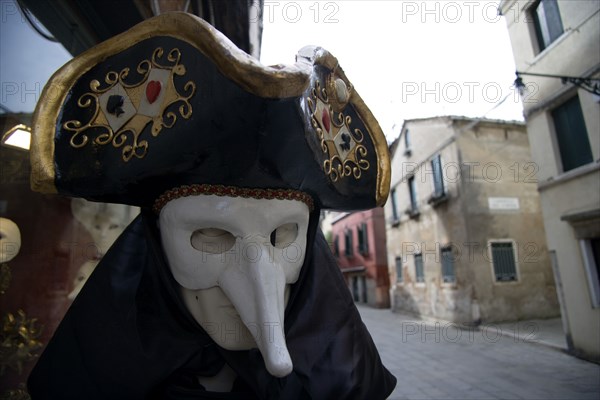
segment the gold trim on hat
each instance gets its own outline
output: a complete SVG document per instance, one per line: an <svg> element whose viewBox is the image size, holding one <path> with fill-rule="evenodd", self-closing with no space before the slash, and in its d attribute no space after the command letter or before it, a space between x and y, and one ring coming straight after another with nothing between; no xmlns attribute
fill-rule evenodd
<svg viewBox="0 0 600 400"><path fill-rule="evenodd" d="M354 105L357 112L365 124L368 128L367 130L373 141L378 160L376 195L376 204L381 207L385 204L389 195L391 176L391 167L389 151L386 139L384 134L375 118L362 99L354 90L351 95L350 100Z"/></svg>
<svg viewBox="0 0 600 400"><path fill-rule="evenodd" d="M54 154L56 128L62 106L73 86L83 74L112 56L127 49L144 40L158 36L166 36L185 41L211 60L220 72L250 93L263 98L283 98L302 97L309 85L314 66L302 58L310 58L313 63L329 68L341 82L332 81L329 85L336 84L342 89L346 86L348 98L339 98L331 105L336 109L350 103L366 126L367 133L374 143L378 163L377 167L376 204L382 206L389 195L390 173L390 161L386 139L374 117L347 79L336 58L322 48L308 47L301 50L294 65L269 67L264 65L238 48L225 36L203 20L191 14L177 12L163 14L144 21L127 31L93 47L67 63L52 76L44 88L34 114L30 157L32 166L31 186L34 191L45 193L56 193Z"/></svg>
<svg viewBox="0 0 600 400"><path fill-rule="evenodd" d="M157 215L168 202L176 199L190 196L209 195L274 200L281 200L300 201L306 204L311 213L314 209L314 199L308 194L301 191L290 189L279 189L245 188L234 186L230 186L206 184L194 184L190 185L183 185L169 190L165 192L156 199L153 206L153 210Z"/></svg>
<svg viewBox="0 0 600 400"><path fill-rule="evenodd" d="M44 193L58 193L55 184L54 151L55 130L61 108L70 90L80 77L96 65L108 58L146 39L157 36L167 36L187 42L213 61L219 71L252 94L268 98L283 98L300 96L307 86L309 81L310 71L299 65L267 67L235 46L230 40L205 21L191 14L176 12L160 15L142 22L129 30L95 46L67 63L52 76L44 88L34 114L31 154L32 171L31 180L32 190Z"/></svg>
<svg viewBox="0 0 600 400"><path fill-rule="evenodd" d="M365 125L368 134L374 145L376 156L377 164L376 192L375 194L377 206L383 206L389 196L391 176L391 167L389 151L384 133L373 115L353 86L350 83L343 70L339 65L338 60L330 53L324 49L312 46L307 46L300 50L296 58L308 65L321 65L332 71L326 82L329 89L332 99L328 99L332 106L332 111L339 111L343 105L350 103ZM342 80L348 89L349 99L338 99L331 83L337 80ZM331 162L327 165L331 166Z"/></svg>

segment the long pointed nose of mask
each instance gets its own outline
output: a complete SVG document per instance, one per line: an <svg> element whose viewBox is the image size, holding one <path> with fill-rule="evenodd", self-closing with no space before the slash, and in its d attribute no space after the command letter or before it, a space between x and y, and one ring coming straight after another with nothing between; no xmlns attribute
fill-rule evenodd
<svg viewBox="0 0 600 400"><path fill-rule="evenodd" d="M293 366L287 347L284 334L284 314L285 304L284 295L286 282L284 272L280 265L264 259L265 257L256 262L246 261L242 263L241 269L232 269L223 275L220 280L219 285L234 305L242 320L254 338L263 357L267 369L273 376L282 377L291 373Z"/></svg>

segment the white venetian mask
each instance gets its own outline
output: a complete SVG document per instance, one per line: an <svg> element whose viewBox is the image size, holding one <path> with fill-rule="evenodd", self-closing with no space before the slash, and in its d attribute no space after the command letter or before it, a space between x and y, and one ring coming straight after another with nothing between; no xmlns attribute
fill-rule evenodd
<svg viewBox="0 0 600 400"><path fill-rule="evenodd" d="M0 218L0 263L4 263L13 259L19 252L21 245L21 237L19 228L13 221L5 218Z"/></svg>
<svg viewBox="0 0 600 400"><path fill-rule="evenodd" d="M206 195L198 195L174 199L167 203L160 212L159 223L163 247L174 278L181 285L184 302L196 320L219 346L231 350L241 350L259 347L268 370L272 375L281 377L290 373L293 367L284 336L284 313L289 285L297 281L304 260L309 214L308 206L303 202L295 200L261 199Z"/></svg>

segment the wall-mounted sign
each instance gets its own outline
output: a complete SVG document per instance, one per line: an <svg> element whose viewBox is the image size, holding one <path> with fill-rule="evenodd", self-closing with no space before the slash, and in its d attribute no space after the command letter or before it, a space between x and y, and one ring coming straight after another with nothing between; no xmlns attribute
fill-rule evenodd
<svg viewBox="0 0 600 400"><path fill-rule="evenodd" d="M488 197L488 205L490 210L520 210L519 199L515 197Z"/></svg>

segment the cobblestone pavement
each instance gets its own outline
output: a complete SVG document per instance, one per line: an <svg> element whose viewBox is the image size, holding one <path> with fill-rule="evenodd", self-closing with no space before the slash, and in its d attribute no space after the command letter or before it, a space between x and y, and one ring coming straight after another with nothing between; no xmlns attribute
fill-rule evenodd
<svg viewBox="0 0 600 400"><path fill-rule="evenodd" d="M488 327L485 331L472 328L459 329L454 324L439 322L426 322L403 315L359 305L359 311L377 346L384 364L398 379L397 387L388 399L536 399L545 400L600 399L600 366L574 357L553 348L526 341L521 338L500 335L499 328Z"/></svg>

